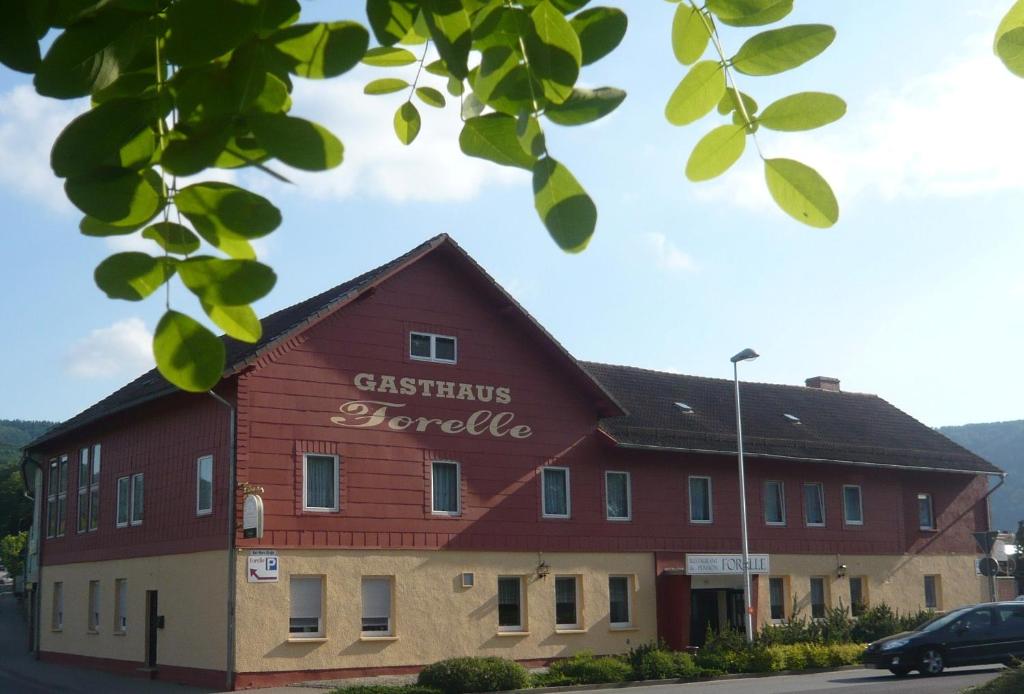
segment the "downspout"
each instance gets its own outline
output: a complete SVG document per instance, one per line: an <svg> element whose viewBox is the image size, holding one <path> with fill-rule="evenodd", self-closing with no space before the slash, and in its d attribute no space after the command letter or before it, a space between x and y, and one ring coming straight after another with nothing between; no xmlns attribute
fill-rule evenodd
<svg viewBox="0 0 1024 694"><path fill-rule="evenodd" d="M987 494L981 499L985 502L986 508L986 530L991 532L992 528L992 513L990 497L996 490L1004 484L1008 473L1001 473L999 482L987 492ZM995 602L997 598L996 591L996 582L994 574L988 577L989 598L991 602ZM991 557L993 550L989 550L988 556Z"/></svg>
<svg viewBox="0 0 1024 694"><path fill-rule="evenodd" d="M25 451L19 466L24 489L23 495L33 501L33 530L29 533L34 534L37 545L36 552L36 580L32 598L32 617L30 647L35 659L40 659L41 602L43 563L43 530L41 526L43 521L42 500L30 494L30 489L26 472L26 467L29 463L36 467L41 483L45 482L44 468ZM28 558L26 556L26 569Z"/></svg>
<svg viewBox="0 0 1024 694"><path fill-rule="evenodd" d="M232 404L212 390L208 393L230 411L229 432L229 447L227 503L228 543L227 560L228 580L227 603L226 664L225 669L227 691L233 690L233 685L235 662L235 625L236 591L235 528L236 449L236 410Z"/></svg>

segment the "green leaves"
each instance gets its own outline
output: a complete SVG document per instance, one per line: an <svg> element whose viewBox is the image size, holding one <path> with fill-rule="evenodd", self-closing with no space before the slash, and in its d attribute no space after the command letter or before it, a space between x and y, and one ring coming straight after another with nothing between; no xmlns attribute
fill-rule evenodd
<svg viewBox="0 0 1024 694"><path fill-rule="evenodd" d="M540 82L545 97L553 103L563 103L572 93L572 89L578 77L582 59L582 50L578 36L563 14L552 6L548 0L541 0L530 14L532 31L525 37L526 52L532 76Z"/></svg>
<svg viewBox="0 0 1024 694"><path fill-rule="evenodd" d="M328 23L296 24L276 32L270 37L277 54L285 63L292 74L311 79L320 79L338 76L356 66L367 51L369 35L365 28L355 22L338 21Z"/></svg>
<svg viewBox="0 0 1024 694"><path fill-rule="evenodd" d="M596 227L597 211L593 201L575 178L562 164L548 156L537 161L533 167L533 187L536 209L545 226L559 247L568 252L580 252L586 248Z"/></svg>
<svg viewBox="0 0 1024 694"><path fill-rule="evenodd" d="M200 239L189 229L183 225L171 222L160 222L143 229L142 237L153 240L168 253L186 255L193 253L200 248Z"/></svg>
<svg viewBox="0 0 1024 694"><path fill-rule="evenodd" d="M593 90L574 88L570 97L561 104L552 104L546 109L545 114L550 121L561 125L580 125L595 121L607 115L616 109L626 97L626 91L610 87L602 87Z"/></svg>
<svg viewBox="0 0 1024 694"><path fill-rule="evenodd" d="M407 65L415 63L417 60L414 54L404 48L376 47L366 51L362 59L363 64L378 67L394 67Z"/></svg>
<svg viewBox="0 0 1024 694"><path fill-rule="evenodd" d="M801 92L783 98L769 105L757 119L758 123L766 128L779 131L797 131L814 129L836 121L846 113L846 103L839 97L831 94L818 92Z"/></svg>
<svg viewBox="0 0 1024 694"><path fill-rule="evenodd" d="M1019 77L1024 77L1024 0L1018 0L1011 8L1004 17L997 28L994 41L994 51L1010 72Z"/></svg>
<svg viewBox="0 0 1024 694"><path fill-rule="evenodd" d="M838 219L839 213L838 204L830 186L814 169L794 160L778 158L765 160L765 176L769 192L780 208L795 219L811 226L825 228L832 226Z"/></svg>
<svg viewBox="0 0 1024 694"><path fill-rule="evenodd" d="M166 282L174 273L174 264L163 258L156 258L144 253L136 252L126 252L112 255L101 262L94 272L94 278L98 287L106 293L109 298L139 301L147 297Z"/></svg>
<svg viewBox="0 0 1024 694"><path fill-rule="evenodd" d="M443 108L446 103L445 98L441 92L431 87L417 87L415 91L416 95L423 103L436 108Z"/></svg>
<svg viewBox="0 0 1024 694"><path fill-rule="evenodd" d="M692 181L702 181L711 179L723 173L737 161L745 150L746 134L746 125L725 125L714 129L699 141L690 156L686 166L686 176Z"/></svg>
<svg viewBox="0 0 1024 694"><path fill-rule="evenodd" d="M459 138L460 148L466 155L488 160L501 165L518 167L529 170L533 169L535 158L525 151L518 140L516 118L505 114L492 113L467 119Z"/></svg>
<svg viewBox="0 0 1024 694"><path fill-rule="evenodd" d="M726 89L726 80L721 64L713 61L701 61L693 66L677 87L669 99L665 112L667 120L674 125L685 125L695 121L707 114L719 103Z"/></svg>
<svg viewBox="0 0 1024 694"><path fill-rule="evenodd" d="M625 35L628 24L627 16L621 10L607 7L596 7L579 12L570 20L570 24L578 37L582 53L582 65L589 65L611 53L619 44Z"/></svg>
<svg viewBox="0 0 1024 694"><path fill-rule="evenodd" d="M410 86L408 82L402 79L392 78L384 78L371 81L364 88L364 93L368 95L380 95L392 93L404 90Z"/></svg>
<svg viewBox="0 0 1024 694"><path fill-rule="evenodd" d="M468 58L472 43L471 22L461 0L422 0L423 15L435 45L451 75L459 79L465 79L468 75Z"/></svg>
<svg viewBox="0 0 1024 694"><path fill-rule="evenodd" d="M699 59L706 51L710 38L700 10L682 1L677 7L673 20L672 31L672 43L673 51L677 60L684 65L690 65Z"/></svg>
<svg viewBox="0 0 1024 694"><path fill-rule="evenodd" d="M57 138L51 152L51 166L57 176L68 177L81 175L106 163L113 163L121 148L157 118L156 99L118 99L103 103L77 117L67 125Z"/></svg>
<svg viewBox="0 0 1024 694"><path fill-rule="evenodd" d="M263 236L271 232L280 224L281 218L279 210L263 197L229 184L216 182L208 182L191 185L180 190L174 198L178 209L189 221L202 238L215 247L235 258L250 258L254 255L246 240Z"/></svg>
<svg viewBox="0 0 1024 694"><path fill-rule="evenodd" d="M201 302L201 306L209 318L228 335L234 338L245 342L254 343L258 342L262 334L262 327L260 321L250 306L219 306L211 305Z"/></svg>
<svg viewBox="0 0 1024 694"><path fill-rule="evenodd" d="M162 179L151 169L137 171L114 167L94 171L87 177L68 179L65 183L65 191L70 201L83 212L99 221L124 227L143 224L154 217L164 204L165 198Z"/></svg>
<svg viewBox="0 0 1024 694"><path fill-rule="evenodd" d="M343 146L339 139L322 126L306 120L281 114L262 114L248 118L248 122L259 143L272 155L290 166L307 171L319 171L333 168L341 164L343 157Z"/></svg>
<svg viewBox="0 0 1024 694"><path fill-rule="evenodd" d="M395 132L398 138L403 144L408 145L412 143L418 135L421 128L421 118L419 112L411 102L407 101L400 106L395 114L393 123Z"/></svg>
<svg viewBox="0 0 1024 694"><path fill-rule="evenodd" d="M211 389L218 381L224 368L225 349L223 342L210 331L192 318L177 311L168 310L161 319L155 331L153 348L158 370L172 384L186 391L201 392Z"/></svg>
<svg viewBox="0 0 1024 694"><path fill-rule="evenodd" d="M167 56L170 61L181 66L199 65L214 59L238 47L255 31L260 12L260 3L255 0L177 0L167 8L167 20L168 32L165 44Z"/></svg>
<svg viewBox="0 0 1024 694"><path fill-rule="evenodd" d="M141 49L142 37L137 25L141 18L138 14L113 10L108 10L75 22L57 37L38 66L33 82L37 92L41 95L64 99L86 96L113 83ZM147 46L153 46L151 38Z"/></svg>
<svg viewBox="0 0 1024 694"><path fill-rule="evenodd" d="M708 0L707 7L722 23L733 26L740 27L758 26L773 23L785 17L793 10L793 0Z"/></svg>
<svg viewBox="0 0 1024 694"><path fill-rule="evenodd" d="M276 282L276 275L271 268L254 260L234 259L228 260L207 256L198 256L177 263L178 274L187 288L199 297L202 302L214 306L240 306L249 304L265 296L272 289Z"/></svg>
<svg viewBox="0 0 1024 694"><path fill-rule="evenodd" d="M823 52L834 40L836 32L831 26L821 24L793 25L792 26L760 33L745 42L732 60L732 64L738 72L750 75L773 75L799 66Z"/></svg>

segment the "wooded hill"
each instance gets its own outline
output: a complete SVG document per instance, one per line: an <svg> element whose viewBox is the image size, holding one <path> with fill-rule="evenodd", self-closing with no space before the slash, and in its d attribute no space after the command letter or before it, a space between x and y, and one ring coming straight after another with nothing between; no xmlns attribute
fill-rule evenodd
<svg viewBox="0 0 1024 694"><path fill-rule="evenodd" d="M54 422L13 420L0 420L0 536L15 533L21 530L27 530L31 524L32 503L24 495L24 490L18 465L21 458L21 447L54 425Z"/></svg>
<svg viewBox="0 0 1024 694"><path fill-rule="evenodd" d="M1012 421L941 427L937 430L954 441L996 465L1008 473L1005 485L992 496L992 519L994 528L1015 532L1019 521L1024 520L1024 420Z"/></svg>

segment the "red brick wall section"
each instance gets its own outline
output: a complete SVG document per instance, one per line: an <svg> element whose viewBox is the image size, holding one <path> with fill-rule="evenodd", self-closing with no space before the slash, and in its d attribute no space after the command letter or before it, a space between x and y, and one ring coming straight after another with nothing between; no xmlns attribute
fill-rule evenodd
<svg viewBox="0 0 1024 694"><path fill-rule="evenodd" d="M163 665L159 665L154 673L146 669L143 662L113 659L46 651L40 651L40 660L68 666L90 668L115 673L120 675L154 679L199 687L210 688L220 691L224 687L226 680L225 672L212 670Z"/></svg>

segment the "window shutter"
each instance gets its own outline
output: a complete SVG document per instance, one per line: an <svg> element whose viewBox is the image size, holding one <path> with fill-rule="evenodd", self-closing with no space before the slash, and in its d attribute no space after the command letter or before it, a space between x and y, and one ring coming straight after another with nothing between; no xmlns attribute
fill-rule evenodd
<svg viewBox="0 0 1024 694"><path fill-rule="evenodd" d="M290 618L320 618L321 614L322 581L321 577L292 577L290 584L291 592Z"/></svg>
<svg viewBox="0 0 1024 694"><path fill-rule="evenodd" d="M362 602L363 618L374 618L385 619L390 617L391 597L391 580L386 578L364 578L362 582Z"/></svg>

